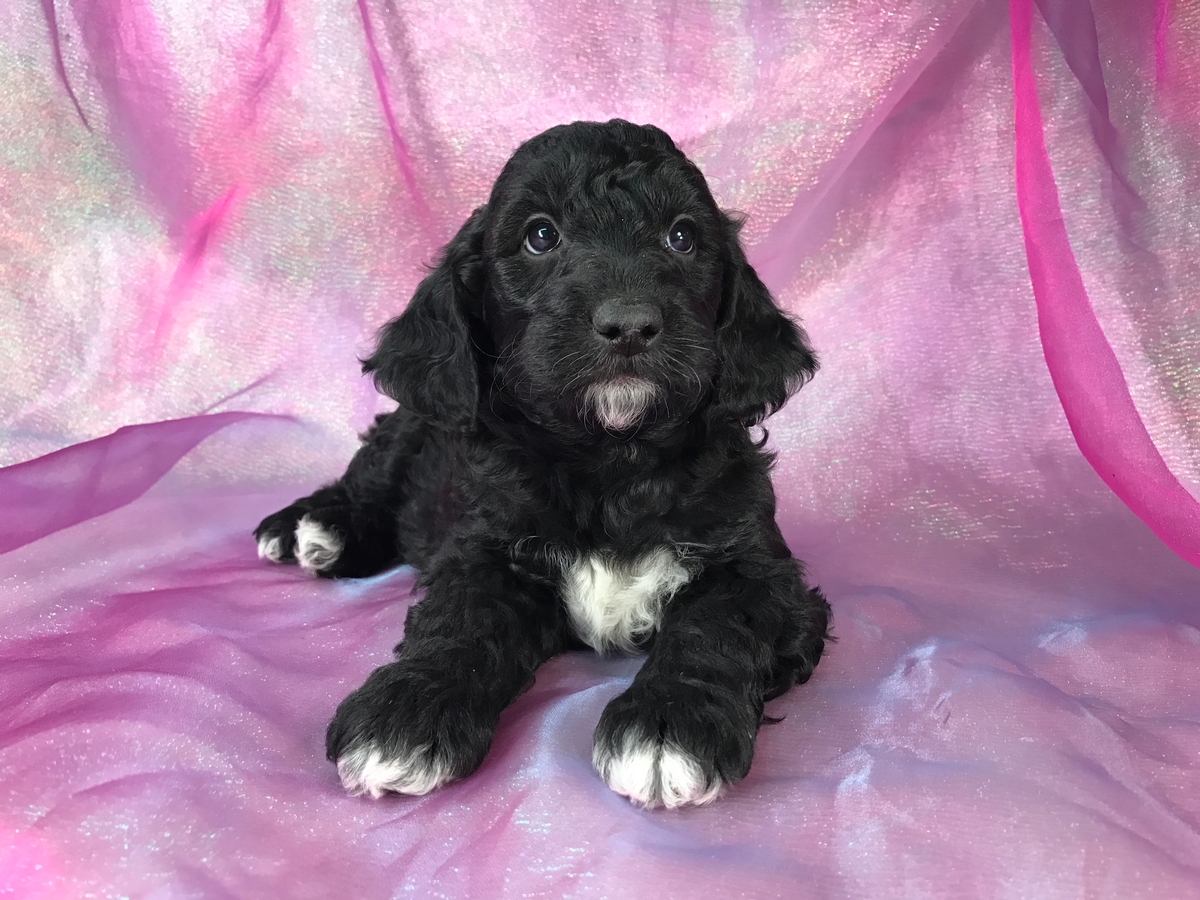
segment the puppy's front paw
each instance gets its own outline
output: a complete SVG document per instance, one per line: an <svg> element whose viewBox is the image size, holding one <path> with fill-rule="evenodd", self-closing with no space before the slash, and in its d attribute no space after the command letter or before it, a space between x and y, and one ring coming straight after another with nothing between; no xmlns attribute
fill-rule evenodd
<svg viewBox="0 0 1200 900"><path fill-rule="evenodd" d="M445 784L451 777L445 766L434 755L428 745L412 749L388 748L373 742L368 742L344 753L336 761L338 773L343 786L353 796L366 794L376 799L389 792L416 796L425 794Z"/></svg>
<svg viewBox="0 0 1200 900"><path fill-rule="evenodd" d="M726 786L743 778L750 766L757 727L757 712L747 703L734 696L723 697L682 683L652 683L633 686L608 704L594 733L593 764L608 787L640 806L673 808L706 804L716 799Z"/></svg>
<svg viewBox="0 0 1200 900"><path fill-rule="evenodd" d="M376 799L388 792L419 796L471 773L480 765L490 745L498 714L492 715L477 685L466 684L451 675L407 669L404 663L394 663L377 669L360 689L342 701L326 735L327 758L336 763L343 786L353 795L367 794Z"/></svg>
<svg viewBox="0 0 1200 900"><path fill-rule="evenodd" d="M661 806L671 809L687 805L702 805L717 799L724 787L724 782L715 770L683 749L657 738L629 732L620 746L610 747L596 741L593 752L593 764L607 785L617 793L630 799L634 804L650 808Z"/></svg>

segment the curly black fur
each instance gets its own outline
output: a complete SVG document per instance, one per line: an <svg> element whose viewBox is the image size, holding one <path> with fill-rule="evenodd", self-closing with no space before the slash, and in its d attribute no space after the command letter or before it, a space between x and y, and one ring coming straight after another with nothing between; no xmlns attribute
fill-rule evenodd
<svg viewBox="0 0 1200 900"><path fill-rule="evenodd" d="M485 756L500 713L531 682L538 664L589 637L571 620L571 597L601 598L567 591L573 567L593 559L608 572L631 571L656 560L685 583L664 591L652 626L626 636L649 654L631 687L607 706L595 733L596 765L612 787L647 805L704 802L748 772L764 701L809 678L828 638L829 608L819 591L807 586L776 525L769 455L748 433L812 376L817 364L802 330L778 310L742 252L736 222L718 209L700 172L660 129L617 121L558 126L523 144L503 169L486 204L471 215L401 315L386 325L364 369L399 407L376 420L343 478L262 521L255 536L276 561L301 561L322 577L361 577L407 562L420 568L425 598L411 609L397 661L379 669L341 704L327 734L327 749L351 790L417 793L472 772ZM554 249L536 255L524 242L532 223L549 222L561 237ZM300 520L334 541L324 554L296 546ZM683 222L695 244L687 253L671 249L667 233Z"/></svg>

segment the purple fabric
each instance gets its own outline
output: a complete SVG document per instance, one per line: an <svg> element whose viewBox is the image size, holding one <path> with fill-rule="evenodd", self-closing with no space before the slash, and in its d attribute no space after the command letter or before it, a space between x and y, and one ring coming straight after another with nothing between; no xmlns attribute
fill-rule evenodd
<svg viewBox="0 0 1200 900"><path fill-rule="evenodd" d="M227 412L154 425L127 426L107 437L68 447L39 458L0 469L0 553L6 553L52 533L109 512L127 504L141 496L204 438L232 423L256 417L254 413Z"/></svg>
<svg viewBox="0 0 1200 900"><path fill-rule="evenodd" d="M1200 21L1187 4L1043 1L1052 29L1022 0L987 0L676 4L517 0L479 2L47 0L0 10L0 494L0 894L24 898L143 897L1186 897L1200 894L1200 594L1195 497L1200 486L1200 205L1200 70L1194 52ZM744 211L749 250L783 305L804 319L823 358L820 374L770 425L782 528L832 602L838 638L810 683L771 703L750 776L710 808L646 813L606 790L590 767L590 734L602 706L630 680L640 661L573 654L554 659L502 719L491 754L475 777L422 799L345 797L321 751L324 726L339 699L389 656L414 596L408 569L362 582L322 583L256 560L250 532L260 517L338 473L381 401L356 370L376 328L401 309L430 257L483 195L516 142L557 121L615 115L666 126L705 170L722 205ZM1132 227L1120 217L1122 182L1137 201Z"/></svg>
<svg viewBox="0 0 1200 900"><path fill-rule="evenodd" d="M1169 31L1170 11L1170 0L1156 0L1155 63L1156 81L1161 83L1167 66L1166 55L1167 36Z"/></svg>

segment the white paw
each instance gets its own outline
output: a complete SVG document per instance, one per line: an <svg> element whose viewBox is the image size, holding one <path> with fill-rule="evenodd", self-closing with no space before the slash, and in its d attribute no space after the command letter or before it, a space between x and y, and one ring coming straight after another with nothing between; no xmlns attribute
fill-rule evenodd
<svg viewBox="0 0 1200 900"><path fill-rule="evenodd" d="M280 562L282 557L281 542L279 536L271 537L264 536L257 541L257 550L259 559L265 559L275 562Z"/></svg>
<svg viewBox="0 0 1200 900"><path fill-rule="evenodd" d="M411 795L423 795L439 787L451 779L447 771L429 756L429 747L394 756L387 756L373 744L346 753L338 759L337 768L343 787L354 796L365 794L377 799L387 792Z"/></svg>
<svg viewBox="0 0 1200 900"><path fill-rule="evenodd" d="M654 740L627 738L623 747L613 753L597 745L593 754L593 765L610 788L638 805L650 808L661 806L672 809L682 806L707 804L719 797L724 785L715 775L711 781L706 777L702 766L695 758L680 748Z"/></svg>
<svg viewBox="0 0 1200 900"><path fill-rule="evenodd" d="M306 515L298 523L296 529L296 546L295 555L300 566L309 573L319 573L327 570L337 561L344 547L344 543L342 539Z"/></svg>

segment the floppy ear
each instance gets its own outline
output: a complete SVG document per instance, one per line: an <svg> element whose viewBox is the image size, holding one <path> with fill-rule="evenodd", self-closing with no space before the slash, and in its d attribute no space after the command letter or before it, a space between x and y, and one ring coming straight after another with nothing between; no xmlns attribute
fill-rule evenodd
<svg viewBox="0 0 1200 900"><path fill-rule="evenodd" d="M715 400L746 425L757 424L781 407L814 373L818 365L804 330L776 307L769 292L747 261L738 239L739 223L727 218L727 251L722 306L715 333L720 369L715 388Z"/></svg>
<svg viewBox="0 0 1200 900"><path fill-rule="evenodd" d="M453 425L468 425L473 419L479 394L479 376L471 339L471 314L481 308L484 275L482 257L483 223L487 207L477 209L445 248L438 266L421 282L405 311L381 329L375 353L363 362L363 373L371 373L377 389L398 401L401 406L418 416Z"/></svg>

